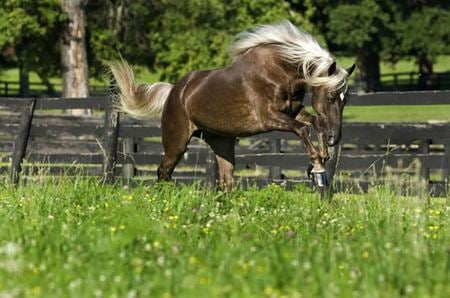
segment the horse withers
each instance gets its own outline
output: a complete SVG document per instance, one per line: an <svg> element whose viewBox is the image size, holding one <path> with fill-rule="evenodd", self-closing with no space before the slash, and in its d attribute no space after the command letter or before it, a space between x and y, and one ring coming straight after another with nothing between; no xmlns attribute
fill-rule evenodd
<svg viewBox="0 0 450 298"><path fill-rule="evenodd" d="M275 130L295 133L304 143L311 162L312 172L324 177L325 163L328 158L328 146L335 146L340 141L343 109L347 100L347 79L354 69L354 65L347 70L338 66L329 52L322 48L312 36L299 30L288 21L272 25L264 25L237 35L229 50L232 61L231 65L221 69L192 71L175 84L161 83L136 85L131 67L124 61L111 63L110 67L120 91L118 95L117 106L119 110L139 119L145 119L161 112L162 138L164 157L158 169L158 180L170 180L175 167L183 155L192 136L202 137L215 153L218 163L220 186L229 192L232 188L232 184L235 161L234 143L237 137L249 136ZM312 107L318 115L312 115L306 112L302 103L308 86L312 93ZM313 127L319 137L319 148L314 147L309 134L309 127Z"/></svg>

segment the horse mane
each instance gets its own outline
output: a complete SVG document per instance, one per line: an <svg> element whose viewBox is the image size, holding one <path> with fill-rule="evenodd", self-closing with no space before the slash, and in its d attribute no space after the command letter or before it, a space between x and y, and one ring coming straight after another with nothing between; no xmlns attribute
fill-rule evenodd
<svg viewBox="0 0 450 298"><path fill-rule="evenodd" d="M271 45L275 46L281 58L287 62L295 66L303 75L307 84L311 86L324 86L331 90L336 90L342 88L346 83L347 71L337 65L335 74L323 76L324 73L328 74L328 70L335 60L329 52L320 46L318 42L309 34L300 30L287 20L278 23L270 25L261 25L251 30L239 33L229 47L229 54L233 59L244 54L249 50L258 46Z"/></svg>

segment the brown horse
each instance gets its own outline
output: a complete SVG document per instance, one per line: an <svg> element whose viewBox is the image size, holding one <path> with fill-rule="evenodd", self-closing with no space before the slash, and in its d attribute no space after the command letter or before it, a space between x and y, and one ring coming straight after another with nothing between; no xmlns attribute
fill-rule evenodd
<svg viewBox="0 0 450 298"><path fill-rule="evenodd" d="M277 130L295 133L304 142L312 164L312 172L325 173L324 163L328 158L327 146L335 146L340 141L343 109L347 99L347 79L354 69L354 64L350 69L346 70L336 65L334 58L309 35L299 30L288 21L277 24L260 26L254 30L240 33L230 47L230 54L233 59L232 65L222 69L193 71L185 76L174 85L162 83L135 85L133 71L125 61L112 63L110 67L119 88L118 109L138 119L144 119L162 111L162 141L164 149L164 158L158 169L158 180L170 180L175 167L184 153L192 136L202 137L214 151L218 162L220 185L227 190L231 190L235 161L234 146L236 137L247 136ZM308 85L312 90L312 105L318 116L309 115L304 109L302 102ZM309 129L312 125L319 136L319 148L314 147L309 135Z"/></svg>

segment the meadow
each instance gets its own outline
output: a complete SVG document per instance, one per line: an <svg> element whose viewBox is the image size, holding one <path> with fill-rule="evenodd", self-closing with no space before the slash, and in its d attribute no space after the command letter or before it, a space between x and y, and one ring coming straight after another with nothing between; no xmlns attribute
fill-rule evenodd
<svg viewBox="0 0 450 298"><path fill-rule="evenodd" d="M288 191L279 186L271 185L263 189L236 190L229 194L206 190L198 185L174 186L170 184L138 185L132 188L115 185L102 185L95 179L80 176L74 179L60 178L32 182L14 187L5 182L0 188L0 297L450 297L449 260L449 209L447 200L400 196L385 188L373 188L367 195L337 194L332 201L321 201L315 193L303 187Z"/></svg>

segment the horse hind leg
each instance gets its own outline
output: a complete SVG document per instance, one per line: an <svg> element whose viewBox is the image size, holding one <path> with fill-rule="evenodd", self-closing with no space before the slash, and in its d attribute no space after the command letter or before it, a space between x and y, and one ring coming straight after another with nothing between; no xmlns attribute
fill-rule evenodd
<svg viewBox="0 0 450 298"><path fill-rule="evenodd" d="M178 117L178 119L173 119L177 117L172 118L162 122L162 142L164 150L164 156L162 161L157 170L158 181L170 181L175 167L179 162L186 150L192 134L190 123L186 117Z"/></svg>
<svg viewBox="0 0 450 298"><path fill-rule="evenodd" d="M219 188L228 192L232 191L233 183L233 174L235 166L235 152L234 150L235 138L223 137L207 133L205 133L204 139L214 152L218 163L219 181Z"/></svg>

